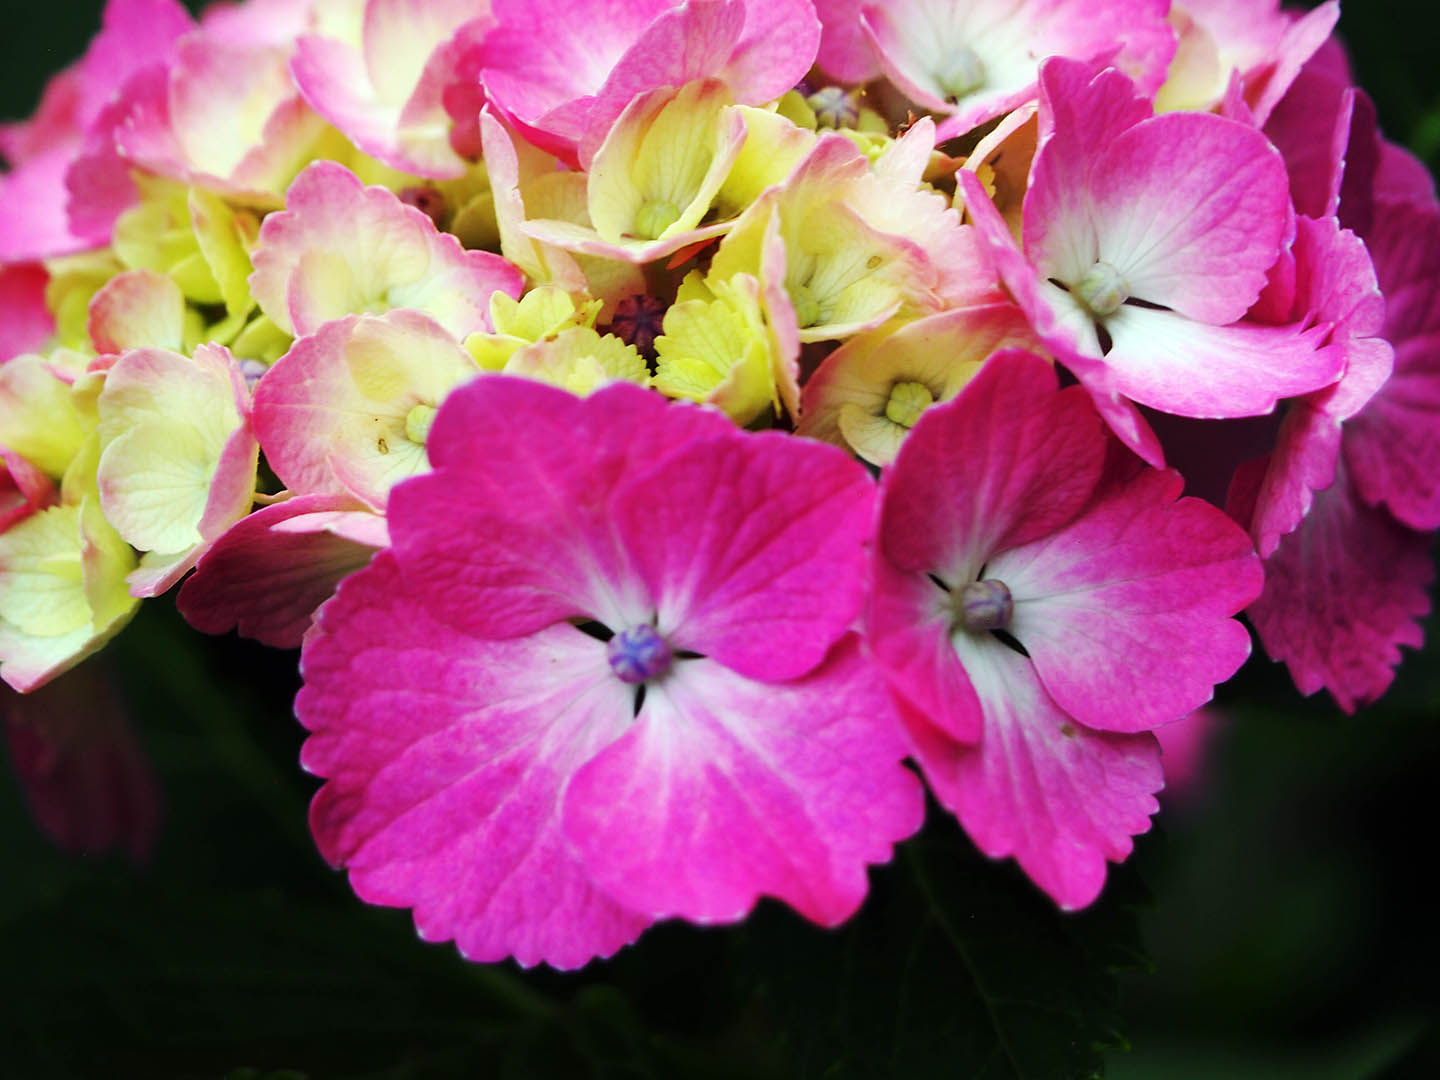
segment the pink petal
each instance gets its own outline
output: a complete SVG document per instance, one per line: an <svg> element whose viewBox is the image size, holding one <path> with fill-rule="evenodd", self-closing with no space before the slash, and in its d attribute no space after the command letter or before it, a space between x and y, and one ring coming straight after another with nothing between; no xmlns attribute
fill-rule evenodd
<svg viewBox="0 0 1440 1080"><path fill-rule="evenodd" d="M1412 531L1396 523L1384 510L1364 505L1352 487L1347 471L1342 465L1331 488L1317 494L1310 513L1265 562L1265 590L1247 612L1269 656L1286 664L1298 689L1308 696L1324 686L1346 713L1377 698L1390 686L1402 646L1419 647L1424 639L1419 620L1430 610L1427 590L1435 574L1430 554L1433 535Z"/></svg>
<svg viewBox="0 0 1440 1080"><path fill-rule="evenodd" d="M1146 470L1130 482L1115 486L1074 521L1025 546L1003 551L989 560L984 576L1005 582L1014 598L1014 618L1008 630L1029 652L1040 680L1058 707L1092 729L1136 733L1179 718L1211 699L1214 685L1231 677L1250 654L1249 634L1232 618L1260 593L1261 568L1245 533L1221 511L1197 498L1177 499L1184 483L1178 473Z"/></svg>
<svg viewBox="0 0 1440 1080"><path fill-rule="evenodd" d="M0 266L0 363L24 353L42 351L55 331L54 319L45 302L45 293L50 277L39 263L22 263L9 266Z"/></svg>
<svg viewBox="0 0 1440 1080"><path fill-rule="evenodd" d="M823 72L839 83L864 83L876 78L882 73L860 19L860 12L869 0L816 0L815 6L822 28L816 63Z"/></svg>
<svg viewBox="0 0 1440 1080"><path fill-rule="evenodd" d="M1046 535L1076 516L1098 484L1106 447L1099 424L1083 393L1072 388L1057 393L1058 380L1048 363L1022 350L1005 350L990 358L955 400L926 410L908 436L883 484L878 540L885 557L901 570L940 573L951 584L972 581L991 554Z"/></svg>
<svg viewBox="0 0 1440 1080"><path fill-rule="evenodd" d="M1285 158L1296 212L1312 218L1331 216L1338 211L1342 178L1347 168L1346 153L1351 137L1351 123L1356 97L1355 90L1307 67L1299 76L1272 113L1264 131Z"/></svg>
<svg viewBox="0 0 1440 1080"><path fill-rule="evenodd" d="M1357 236L1341 231L1333 218L1320 222L1301 217L1294 251L1298 260L1296 310L1306 319L1334 324L1327 351L1341 353L1346 369L1338 383L1293 402L1286 413L1263 481L1257 493L1251 532L1261 557L1269 557L1282 535L1293 530L1310 507L1312 493L1331 484L1340 447L1340 424L1359 412L1391 376L1393 348L1378 336L1383 322L1384 304L1368 254Z"/></svg>
<svg viewBox="0 0 1440 1080"><path fill-rule="evenodd" d="M118 353L135 348L158 348L173 351L181 350L184 331L185 299L178 285L171 278L143 268L119 274L106 283L90 301L87 324L88 334L97 351L103 354Z"/></svg>
<svg viewBox="0 0 1440 1080"><path fill-rule="evenodd" d="M1440 365L1440 209L1425 205L1377 202L1375 226L1367 241L1386 300L1385 337L1395 346L1394 372L1364 410L1346 424L1344 453L1356 489L1366 502L1385 505L1399 520L1419 530L1440 527Z"/></svg>
<svg viewBox="0 0 1440 1080"><path fill-rule="evenodd" d="M1058 55L1101 66L1113 65L1131 73L1148 93L1157 89L1175 49L1175 34L1165 19L1167 5L1149 0L1132 0L1100 6L1072 0L1004 0L957 5L943 0L909 0L905 3L867 6L860 17L871 46L888 76L910 99L933 111L954 113L946 128L953 134L962 134L1034 98L1040 61ZM968 49L978 62L984 81L955 101L941 77L959 49Z"/></svg>
<svg viewBox="0 0 1440 1080"><path fill-rule="evenodd" d="M1046 693L1028 660L996 641L975 639L961 656L985 713L985 732L977 747L961 746L923 728L911 729L916 756L937 799L956 814L979 849L993 858L1013 856L1033 881L1067 911L1087 906L1100 894L1108 861L1122 861L1132 852L1132 836L1149 830L1149 816L1159 808L1153 794L1163 787L1159 750L1152 734L1121 735L1092 731L1075 723Z"/></svg>
<svg viewBox="0 0 1440 1080"><path fill-rule="evenodd" d="M321 117L308 108L294 87L287 64L293 46L230 40L199 30L179 42L165 83L143 86L126 121L116 130L116 143L122 155L143 168L182 183L202 186L247 202L271 206L294 177L300 165L311 157L327 126Z"/></svg>
<svg viewBox="0 0 1440 1080"><path fill-rule="evenodd" d="M29 461L0 445L0 534L36 510L58 502L58 494L52 480Z"/></svg>
<svg viewBox="0 0 1440 1080"><path fill-rule="evenodd" d="M30 158L8 173L0 173L0 263L23 263L84 251L91 246L89 240L72 233L66 209L64 179L78 144L63 144Z"/></svg>
<svg viewBox="0 0 1440 1080"><path fill-rule="evenodd" d="M154 774L133 733L116 688L95 664L88 664L25 696L0 686L0 712L4 718L10 756L27 803L39 826L61 849L72 854L94 856L121 848L136 859L145 860L154 844L159 818L159 791Z"/></svg>
<svg viewBox="0 0 1440 1080"><path fill-rule="evenodd" d="M478 373L472 358L444 328L421 312L400 308L378 316L350 316L325 323L318 332L301 339L261 377L255 392L255 427L269 465L287 489L303 494L348 494L381 513L393 485L428 467L423 445L412 442L406 434L406 416L418 405L436 409L453 388Z"/></svg>
<svg viewBox="0 0 1440 1080"><path fill-rule="evenodd" d="M360 45L316 34L301 36L290 64L298 87L309 103L362 149L394 168L429 177L454 177L463 175L465 164L453 150L448 137L449 119L442 100L446 85L456 77L456 64L490 24L471 0L371 0L365 6Z"/></svg>
<svg viewBox="0 0 1440 1080"><path fill-rule="evenodd" d="M1055 56L1042 64L1040 71L1039 141L1026 196L1026 250L1035 251L1031 230L1042 229L1047 237L1061 227L1078 229L1071 243L1079 251L1089 252L1095 243L1093 233L1081 230L1088 217L1090 183L1089 174L1106 146L1127 130L1151 116L1151 104L1139 95L1131 79L1112 67L1097 72L1093 65ZM1029 208L1032 200L1038 208L1033 221ZM967 205L976 201L967 195ZM1058 242L1051 245L1059 252Z"/></svg>
<svg viewBox="0 0 1440 1080"><path fill-rule="evenodd" d="M610 522L607 502L625 480L643 473L675 447L693 439L735 433L720 413L675 403L629 384L615 384L583 399L527 379L488 374L452 393L434 422L427 446L434 471L394 488L388 509L395 551L416 594L435 617L469 633L487 637L514 637L574 616L596 618L617 629L648 619L654 608L638 594Z"/></svg>
<svg viewBox="0 0 1440 1080"><path fill-rule="evenodd" d="M491 8L498 25L487 38L482 78L490 100L525 125L539 125L561 145L573 149L584 134L593 100L613 68L649 24L672 6L669 0L649 0L605 4L583 0L495 0Z"/></svg>
<svg viewBox="0 0 1440 1080"><path fill-rule="evenodd" d="M195 629L215 635L233 630L275 648L299 648L314 611L333 594L340 580L367 565L377 548L385 543L362 543L344 534L345 516L384 521L346 497L325 495L297 496L252 513L235 524L210 547L178 594L177 607Z"/></svg>
<svg viewBox="0 0 1440 1080"><path fill-rule="evenodd" d="M1437 200L1434 177L1422 162L1406 149L1382 139L1375 183L1375 198L1393 202L1405 202L1434 206Z"/></svg>
<svg viewBox="0 0 1440 1080"><path fill-rule="evenodd" d="M1112 265L1129 285L1129 294L1200 321L1221 325L1240 319L1257 298L1285 238L1289 192L1283 160L1262 134L1240 123L1204 114L1172 113L1141 122L1101 148L1088 178L1091 218L1097 237L1097 258ZM1026 253L1042 268L1061 263L1047 250L1049 208L1043 200L1026 198Z"/></svg>
<svg viewBox="0 0 1440 1080"><path fill-rule="evenodd" d="M833 447L773 432L739 439L730 435L693 442L662 459L652 471L629 478L615 490L615 530L656 608L656 621L673 648L701 653L753 680L779 681L798 677L817 665L859 612L864 588L865 554L872 518L873 483L858 462Z"/></svg>
<svg viewBox="0 0 1440 1080"><path fill-rule="evenodd" d="M459 340L475 331L491 331L488 312L490 296L498 290L518 298L524 280L511 263L489 252L465 251L453 235L438 232L430 218L380 186L365 187L348 169L331 161L317 161L306 168L288 189L286 211L266 216L254 255L250 287L262 310L284 330L302 336L316 332L324 323L353 313L411 307L430 315Z"/></svg>
<svg viewBox="0 0 1440 1080"><path fill-rule="evenodd" d="M1213 326L1187 319L1177 313L1126 304L1105 322L1114 344L1095 369L1077 368L1076 373L1098 395L1112 391L1145 405L1182 416L1209 418L1250 416L1268 414L1281 398L1298 396L1333 384L1344 371L1345 353L1318 347L1330 328L1324 324L1306 329L1300 324L1273 326L1241 322L1226 326Z"/></svg>
<svg viewBox="0 0 1440 1080"><path fill-rule="evenodd" d="M1338 0L1328 0L1312 10L1292 20L1276 45L1272 64L1263 75L1246 74L1247 94L1257 123L1263 126L1278 102L1282 99L1305 64L1329 37L1339 17L1340 7Z"/></svg>
<svg viewBox="0 0 1440 1080"><path fill-rule="evenodd" d="M898 705L914 727L934 727L955 743L976 743L983 733L983 717L976 693L963 667L958 663L951 640L954 617L950 594L924 574L901 571L881 556L875 560L875 576L866 613L864 631L867 646L884 673Z"/></svg>
<svg viewBox="0 0 1440 1080"><path fill-rule="evenodd" d="M416 928L425 941L453 940L467 959L489 962L513 955L521 964L574 968L632 941L651 920L599 892L561 835L561 797L574 771L626 728L631 722L631 690L610 673L603 644L564 624L510 642L482 641L433 620L414 602L392 556L382 554L371 567L349 579L320 615L319 631L308 639L301 661L306 683L296 701L297 716L312 733L301 756L305 767L328 780L311 806L311 826L326 858L348 869L356 894L371 903L413 907Z"/></svg>
<svg viewBox="0 0 1440 1080"><path fill-rule="evenodd" d="M565 793L564 831L594 881L624 904L655 917L678 915L700 922L732 922L744 917L762 894L781 898L821 925L836 925L855 911L867 891L866 865L890 860L893 845L919 827L924 811L918 783L898 763L904 751L883 687L860 657L857 640L851 635L822 667L803 680L775 685L752 682L708 660L682 661L651 688L634 727L577 772Z"/></svg>

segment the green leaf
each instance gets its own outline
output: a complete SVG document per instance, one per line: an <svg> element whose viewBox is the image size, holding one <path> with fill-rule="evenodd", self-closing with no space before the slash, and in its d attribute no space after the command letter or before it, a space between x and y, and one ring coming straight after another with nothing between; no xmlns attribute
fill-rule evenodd
<svg viewBox="0 0 1440 1080"><path fill-rule="evenodd" d="M1117 1010L1116 970L1144 965L1135 918L1137 885L1115 870L1101 903L1081 915L1062 914L1010 864L993 864L978 855L950 816L936 810L923 834L903 847L898 863L875 874L874 889L858 917L835 933L818 932L775 910L764 912L745 933L751 952L761 957L763 998L794 1077L809 1078L944 1076L983 1080L1065 1080L1100 1075L1105 1049L1124 1045Z"/></svg>

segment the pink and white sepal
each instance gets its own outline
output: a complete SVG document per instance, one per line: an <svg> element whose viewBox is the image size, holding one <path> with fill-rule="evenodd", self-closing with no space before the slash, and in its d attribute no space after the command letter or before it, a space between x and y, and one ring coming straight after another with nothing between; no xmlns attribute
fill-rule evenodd
<svg viewBox="0 0 1440 1080"><path fill-rule="evenodd" d="M1251 125L1211 114L1175 113L1151 116L1151 105L1124 74L1056 57L1040 67L1040 140L1024 202L1022 243L1016 241L975 175L964 169L957 174L967 211L987 243L1002 278L1048 348L1079 378L1116 434L1149 464L1164 461L1158 441L1134 405L1188 417L1239 417L1269 413L1280 399L1319 390L1344 373L1344 355L1321 347L1331 327L1304 321L1275 327L1244 319L1267 285L1268 273L1293 238L1294 218L1284 162L1269 141Z"/></svg>

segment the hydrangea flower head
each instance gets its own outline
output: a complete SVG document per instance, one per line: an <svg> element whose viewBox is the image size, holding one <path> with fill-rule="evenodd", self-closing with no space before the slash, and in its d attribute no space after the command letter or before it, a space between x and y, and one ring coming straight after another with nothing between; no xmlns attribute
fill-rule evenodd
<svg viewBox="0 0 1440 1080"><path fill-rule="evenodd" d="M349 869L356 892L370 901L412 907L423 938L455 940L466 956L570 967L613 951L660 917L724 923L743 917L762 894L778 897L827 926L849 916L866 892L866 869L919 824L921 805L915 779L898 765L902 750L886 694L849 628L861 604L873 488L863 469L833 448L776 434L746 435L718 415L620 383L582 400L529 380L485 375L451 395L431 430L432 472L396 487L388 508L393 547L348 581L323 611L305 649L298 715L312 733L302 760L328 781L312 807L312 826L326 855Z"/></svg>

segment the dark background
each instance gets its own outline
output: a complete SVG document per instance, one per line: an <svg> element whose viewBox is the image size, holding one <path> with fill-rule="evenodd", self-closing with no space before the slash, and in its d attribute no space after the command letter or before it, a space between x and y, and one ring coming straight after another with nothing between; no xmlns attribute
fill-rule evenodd
<svg viewBox="0 0 1440 1080"><path fill-rule="evenodd" d="M3 767L0 779L0 1075L19 1077L387 1077L1081 1077L1101 1069L1115 1080L1416 1078L1440 1076L1436 1015L1440 945L1430 873L1437 856L1436 772L1440 769L1440 652L1411 655L1382 704L1346 718L1324 696L1302 701L1281 669L1257 658L1219 696L1226 719L1215 736L1205 786L1188 799L1172 798L1096 907L1076 917L1057 914L1010 865L985 862L933 806L927 830L873 877L875 890L861 917L838 932L820 931L769 903L741 928L656 927L616 959L575 975L463 964L449 947L420 944L405 913L364 907L314 853L304 810L315 783L295 766L301 734L288 709L297 681L294 655L190 633L165 599L151 602L104 658L160 778L164 811L156 850L147 862L61 856L35 829ZM1387 131L1436 165L1440 149L1440 86L1428 3L1352 4L1340 23ZM80 53L98 23L99 2L5 3L0 43L0 116L25 116L47 76Z"/></svg>

